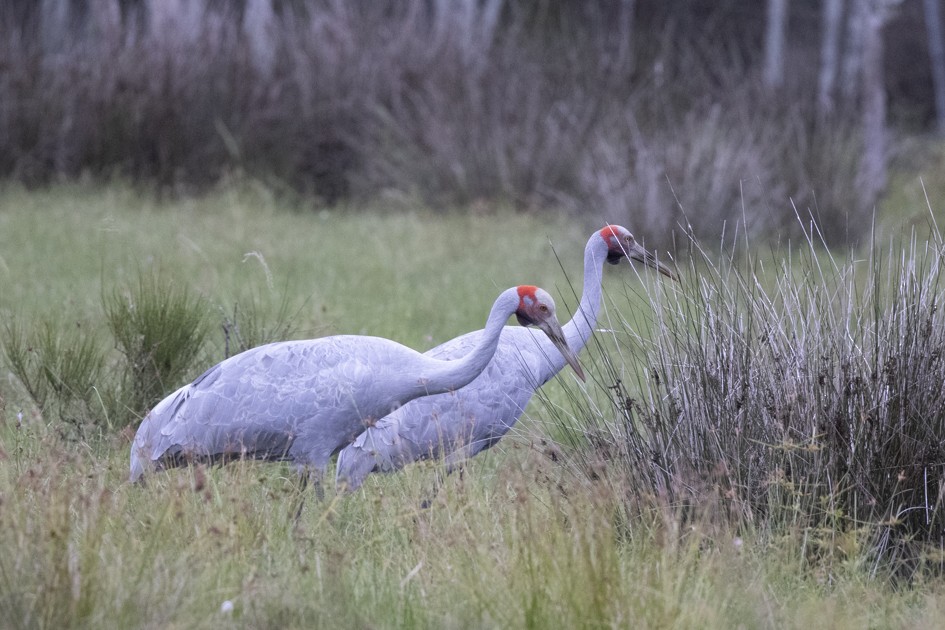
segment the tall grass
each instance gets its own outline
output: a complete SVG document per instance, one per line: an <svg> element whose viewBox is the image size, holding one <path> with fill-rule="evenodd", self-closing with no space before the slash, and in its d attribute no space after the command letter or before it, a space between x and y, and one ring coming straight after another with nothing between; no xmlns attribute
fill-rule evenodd
<svg viewBox="0 0 945 630"><path fill-rule="evenodd" d="M704 519L737 531L760 533L771 541L788 535L811 562L833 568L837 562L869 562L871 570L912 573L919 567L941 569L945 437L945 326L940 303L943 281L942 240L874 245L863 258L838 259L822 249L813 233L805 244L788 249L783 258L748 252L741 256L709 252L694 239L681 287L649 289L640 312L653 312L651 325L640 325L649 315L612 322L614 350L604 354L603 384L610 408L589 408L577 398L576 422L565 435L578 446L574 461L590 478L605 478L623 498L630 522L652 509L668 509L683 524Z"/></svg>
<svg viewBox="0 0 945 630"><path fill-rule="evenodd" d="M4 509L0 514L0 609L9 627L82 627L110 622L132 627L160 625L195 627L267 626L300 627L329 624L382 627L534 626L557 622L568 627L632 626L775 627L800 625L817 620L841 628L900 625L911 620L932 619L942 597L931 590L928 602L856 579L856 570L839 569L832 585L819 585L785 560L772 561L751 536L738 548L727 538L689 529L676 538L662 537L658 526L642 526L630 541L620 535L612 498L603 492L583 494L543 461L525 461L496 475L467 475L461 484L449 484L431 510L418 510L423 480L413 471L380 482L374 492L320 505L309 503L298 526L294 526L288 470L241 463L222 469L191 468L154 478L145 488L122 483L115 457L66 450L47 437L45 446L18 475L8 466L2 469ZM562 480L567 496L553 486Z"/></svg>

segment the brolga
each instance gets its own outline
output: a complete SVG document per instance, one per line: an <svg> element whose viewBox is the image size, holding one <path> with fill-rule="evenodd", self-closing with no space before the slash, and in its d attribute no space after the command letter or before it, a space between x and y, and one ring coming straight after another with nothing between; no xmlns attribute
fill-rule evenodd
<svg viewBox="0 0 945 630"><path fill-rule="evenodd" d="M337 484L354 492L371 472L393 472L414 461L444 457L447 474L468 459L497 443L519 419L535 391L558 373L565 366L562 359L544 340L527 329L504 327L493 359L479 376L463 389L415 400L401 407L368 428L339 453L336 477ZM675 280L676 274L640 245L625 227L610 225L591 235L585 247L583 293L576 313L563 329L569 347L578 353L586 344L594 328L600 309L603 263L617 264L624 258L640 262ZM428 351L430 357L446 359L464 355L489 332L480 330L455 338Z"/></svg>
<svg viewBox="0 0 945 630"><path fill-rule="evenodd" d="M450 391L466 385L480 373L493 356L506 321L513 313L522 325L533 325L544 333L562 361L567 361L583 380L583 373L574 352L568 347L550 294L535 286L518 286L503 291L493 305L483 333L461 353L455 353L448 359L422 354L385 338L349 335L274 343L254 348L224 360L159 402L144 419L135 436L130 454L130 480L136 482L147 469L165 468L195 461L226 461L239 458L293 461L302 473L313 471L319 481L331 456L379 418L414 398Z"/></svg>

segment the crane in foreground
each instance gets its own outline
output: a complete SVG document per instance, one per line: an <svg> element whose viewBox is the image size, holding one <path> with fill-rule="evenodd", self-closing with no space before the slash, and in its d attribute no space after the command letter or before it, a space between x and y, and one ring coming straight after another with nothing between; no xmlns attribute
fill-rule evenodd
<svg viewBox="0 0 945 630"><path fill-rule="evenodd" d="M497 443L511 428L523 413L534 392L563 369L564 362L545 341L527 329L504 327L493 359L479 376L463 389L415 400L401 407L368 428L339 453L335 483L355 491L371 472L394 472L412 462L425 459L444 458L448 473L468 459ZM624 258L637 261L673 279L677 279L676 274L640 245L625 227L610 225L592 234L585 247L583 292L577 312L563 328L569 347L578 353L586 344L596 323L600 307L603 263L617 264ZM445 359L461 356L478 343L487 332L480 330L450 340L428 351L428 356Z"/></svg>
<svg viewBox="0 0 945 630"><path fill-rule="evenodd" d="M224 461L239 458L294 461L302 473L313 468L318 481L332 455L377 420L413 398L450 391L466 385L480 373L493 356L506 321L514 313L522 326L533 325L546 335L551 345L583 380L583 373L576 357L567 344L550 295L538 287L524 285L504 290L494 302L483 333L461 353L455 353L448 359L425 355L387 339L367 336L343 335L307 340L277 342L254 348L224 360L159 402L144 419L135 436L130 454L130 481L137 481L147 469L165 468L195 461Z"/></svg>

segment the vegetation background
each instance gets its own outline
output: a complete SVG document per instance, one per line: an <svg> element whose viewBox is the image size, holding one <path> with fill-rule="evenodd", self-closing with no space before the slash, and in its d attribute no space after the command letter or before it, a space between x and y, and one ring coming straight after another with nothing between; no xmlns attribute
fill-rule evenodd
<svg viewBox="0 0 945 630"><path fill-rule="evenodd" d="M765 2L689 0L600 0L343 2L326 0L9 0L0 9L0 175L33 186L64 179L129 179L168 194L197 194L231 177L252 176L281 194L296 194L328 204L378 201L393 209L420 201L435 209L505 205L527 210L564 207L593 225L605 220L626 223L665 247L680 220L712 239L737 221L756 235L797 235L796 213L817 218L829 243L859 242L885 185L888 159L914 161L922 155L895 140L945 126L945 71L939 3L928 0L769 0Z"/></svg>
<svg viewBox="0 0 945 630"><path fill-rule="evenodd" d="M604 2L201 0L12 0L0 6L0 496L0 615L10 627L378 626L886 627L935 626L945 603L942 499L945 494L945 328L941 307L943 72L940 2L915 0L726 2L631 0ZM355 496L307 502L299 523L292 520L299 492L288 466L249 464L177 470L135 488L126 484L129 437L148 407L211 363L266 340L349 332L383 335L422 349L477 327L498 290L524 280L552 288L564 312L574 309L583 241L604 221L621 223L679 265L678 286L622 268L607 271L605 316L583 359L592 379L585 387L566 376L544 388L512 436L446 483L430 510L419 510L438 467L422 466L372 480Z"/></svg>

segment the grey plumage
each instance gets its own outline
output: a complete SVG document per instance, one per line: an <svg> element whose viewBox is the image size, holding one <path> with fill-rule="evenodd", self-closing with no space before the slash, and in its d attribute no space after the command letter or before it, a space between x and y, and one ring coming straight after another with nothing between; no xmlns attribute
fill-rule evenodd
<svg viewBox="0 0 945 630"><path fill-rule="evenodd" d="M390 340L376 337L343 335L311 340L278 342L252 349L221 362L156 405L139 426L130 454L130 479L135 482L148 468L178 465L194 459L207 460L247 457L270 460L287 459L322 472L332 455L380 417L416 397L444 392L463 386L478 375L491 358L506 320L514 313L521 323L537 325L580 373L580 367L564 340L551 297L538 287L522 286L505 290L494 303L483 336L460 357L448 362L424 355Z"/></svg>
<svg viewBox="0 0 945 630"><path fill-rule="evenodd" d="M561 370L564 364L560 357L546 341L529 329L504 327L495 354L481 374L468 385L456 391L414 400L381 419L374 426L369 427L338 454L337 481L353 491L359 487L368 473L397 471L410 462L430 458L444 458L448 470L493 445L508 432L522 414L535 391ZM583 295L577 313L563 328L569 346L577 353L584 347L595 325L600 306L602 265L605 261L614 264L625 258L636 260L672 278L677 276L638 244L626 228L612 225L592 234L585 247ZM439 359L448 359L461 356L481 340L484 331L480 330L455 338L428 351L429 356Z"/></svg>

